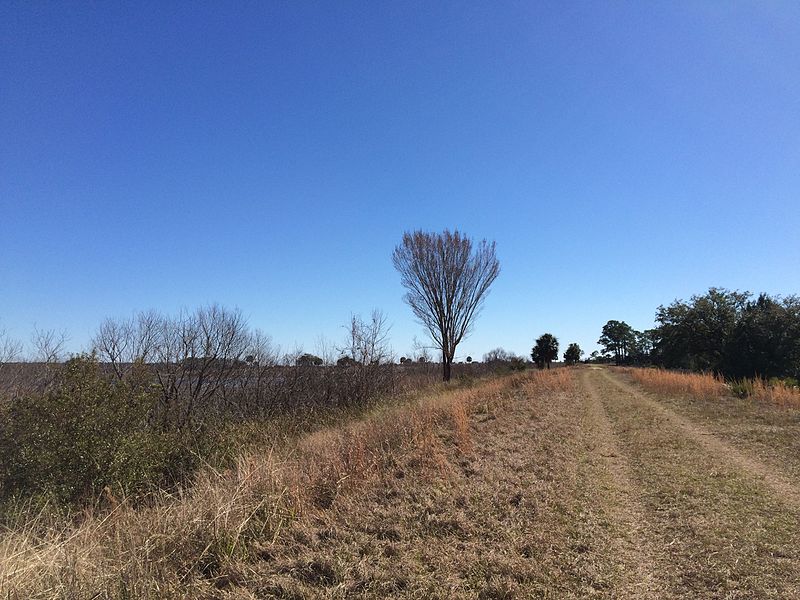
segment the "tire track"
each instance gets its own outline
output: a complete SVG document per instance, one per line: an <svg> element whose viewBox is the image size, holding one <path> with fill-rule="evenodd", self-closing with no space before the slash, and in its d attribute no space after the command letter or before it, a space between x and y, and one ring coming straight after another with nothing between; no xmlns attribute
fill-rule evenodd
<svg viewBox="0 0 800 600"><path fill-rule="evenodd" d="M590 434L596 443L594 450L603 459L602 466L608 473L613 485L613 502L608 508L610 516L623 527L625 535L615 540L617 547L615 554L624 560L626 569L625 589L619 590L621 597L655 599L663 597L664 584L657 575L659 561L651 540L653 535L648 529L648 521L645 508L641 501L642 491L633 481L627 459L622 454L610 420L603 406L599 392L591 380L592 373L586 369L581 375L580 381L587 404L587 412L592 430Z"/></svg>
<svg viewBox="0 0 800 600"><path fill-rule="evenodd" d="M800 488L788 478L770 466L740 451L719 438L702 426L664 406L633 386L621 381L605 369L595 369L601 372L604 378L618 389L632 397L638 402L655 411L683 433L687 437L709 452L734 465L751 476L761 481L785 504L795 510L800 510Z"/></svg>

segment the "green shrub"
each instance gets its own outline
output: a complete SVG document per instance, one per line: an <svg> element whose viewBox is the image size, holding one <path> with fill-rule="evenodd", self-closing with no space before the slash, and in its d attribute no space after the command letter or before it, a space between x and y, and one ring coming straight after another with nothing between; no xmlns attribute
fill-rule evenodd
<svg viewBox="0 0 800 600"><path fill-rule="evenodd" d="M799 387L798 380L792 377L785 377L781 378L775 377L769 378L769 384L772 386L776 386L781 385L792 388L796 388Z"/></svg>
<svg viewBox="0 0 800 600"><path fill-rule="evenodd" d="M192 450L193 444L181 433L152 429L148 423L148 416L156 397L145 369L124 381L113 381L103 376L94 356L81 356L68 360L55 386L43 395L16 399L0 417L0 495L4 499L14 496L42 496L64 504L96 496L107 486L117 493L130 493L171 482L183 477L194 468L195 454Z"/></svg>
<svg viewBox="0 0 800 600"><path fill-rule="evenodd" d="M754 385L752 380L744 379L739 380L732 380L728 385L731 392L734 396L741 398L746 398L753 395Z"/></svg>

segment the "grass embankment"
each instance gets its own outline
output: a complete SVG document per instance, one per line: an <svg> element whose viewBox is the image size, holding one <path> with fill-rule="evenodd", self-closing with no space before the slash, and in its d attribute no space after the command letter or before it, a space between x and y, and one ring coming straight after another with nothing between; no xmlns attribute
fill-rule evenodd
<svg viewBox="0 0 800 600"><path fill-rule="evenodd" d="M450 469L448 455L466 456L474 450L469 416L491 414L522 386L545 391L565 386L570 376L560 369L549 373L522 374L480 382L470 388L439 390L412 398L405 403L378 408L357 419L303 435L274 449L242 454L235 467L221 472L209 467L201 470L190 487L176 493L156 493L143 505L112 497L106 500L114 507L92 510L66 520L43 511L32 514L22 510L0 538L0 594L9 598L143 598L200 597L306 596L321 588L341 588L344 579L358 585L358 571L345 573L329 560L317 557L302 558L311 530L320 541L328 534L315 530L314 523L342 506L359 505L361 496L381 488L387 480L398 480L418 472L442 476Z"/></svg>

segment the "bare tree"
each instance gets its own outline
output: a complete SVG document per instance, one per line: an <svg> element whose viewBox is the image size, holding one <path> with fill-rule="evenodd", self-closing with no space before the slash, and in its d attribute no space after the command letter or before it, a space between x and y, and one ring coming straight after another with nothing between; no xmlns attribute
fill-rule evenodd
<svg viewBox="0 0 800 600"><path fill-rule="evenodd" d="M22 345L19 341L9 337L4 329L0 329L0 399L7 394L11 396L11 391L16 389L20 379L21 371L18 365L12 364L20 359L22 352Z"/></svg>
<svg viewBox="0 0 800 600"><path fill-rule="evenodd" d="M394 386L394 358L388 343L389 326L384 313L377 309L372 312L369 320L365 321L360 315L352 315L349 324L345 325L347 332L344 344L339 349L341 357L337 362L338 366L345 367L344 383L349 395L355 402L363 402L377 395L380 390L391 390Z"/></svg>
<svg viewBox="0 0 800 600"><path fill-rule="evenodd" d="M92 347L102 361L110 364L117 378L122 380L136 362L146 363L150 362L155 354L160 330L162 326L162 317L153 310L139 313L133 318L125 320L106 319L101 324L92 341Z"/></svg>
<svg viewBox="0 0 800 600"><path fill-rule="evenodd" d="M381 364L394 361L388 345L388 334L390 328L387 324L385 315L382 311L375 309L372 313L369 321L364 321L360 315L352 315L349 324L345 326L347 330L347 337L344 346L339 349L341 355L350 357L362 365Z"/></svg>
<svg viewBox="0 0 800 600"><path fill-rule="evenodd" d="M35 352L35 357L37 361L49 364L57 363L63 361L65 347L69 338L66 331L57 331L53 329L45 330L38 329L34 324L34 331L31 337L31 342Z"/></svg>
<svg viewBox="0 0 800 600"><path fill-rule="evenodd" d="M22 344L17 340L8 337L4 329L0 329L0 367L6 363L13 362L19 358L22 352Z"/></svg>
<svg viewBox="0 0 800 600"><path fill-rule="evenodd" d="M404 298L416 316L427 329L435 344L442 351L443 381L449 381L456 347L470 330L492 283L500 273L500 267L495 252L495 243L483 240L473 248L473 240L456 231L445 230L442 234L419 231L405 233L401 244L394 249L393 264L400 273L402 283L407 292Z"/></svg>

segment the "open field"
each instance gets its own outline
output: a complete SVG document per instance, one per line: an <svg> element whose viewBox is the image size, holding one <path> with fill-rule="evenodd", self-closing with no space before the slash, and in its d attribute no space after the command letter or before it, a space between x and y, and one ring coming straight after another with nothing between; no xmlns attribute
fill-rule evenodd
<svg viewBox="0 0 800 600"><path fill-rule="evenodd" d="M0 592L8 598L316 598L788 598L800 596L800 495L797 438L800 412L745 400L657 395L643 390L626 374L598 367L530 372L481 382L470 388L436 392L410 404L376 411L354 422L305 436L280 454L249 456L229 473L205 472L182 497L160 498L150 507L133 510L123 504L110 512L89 515L72 528L46 529L46 518L4 533L0 546Z"/></svg>

